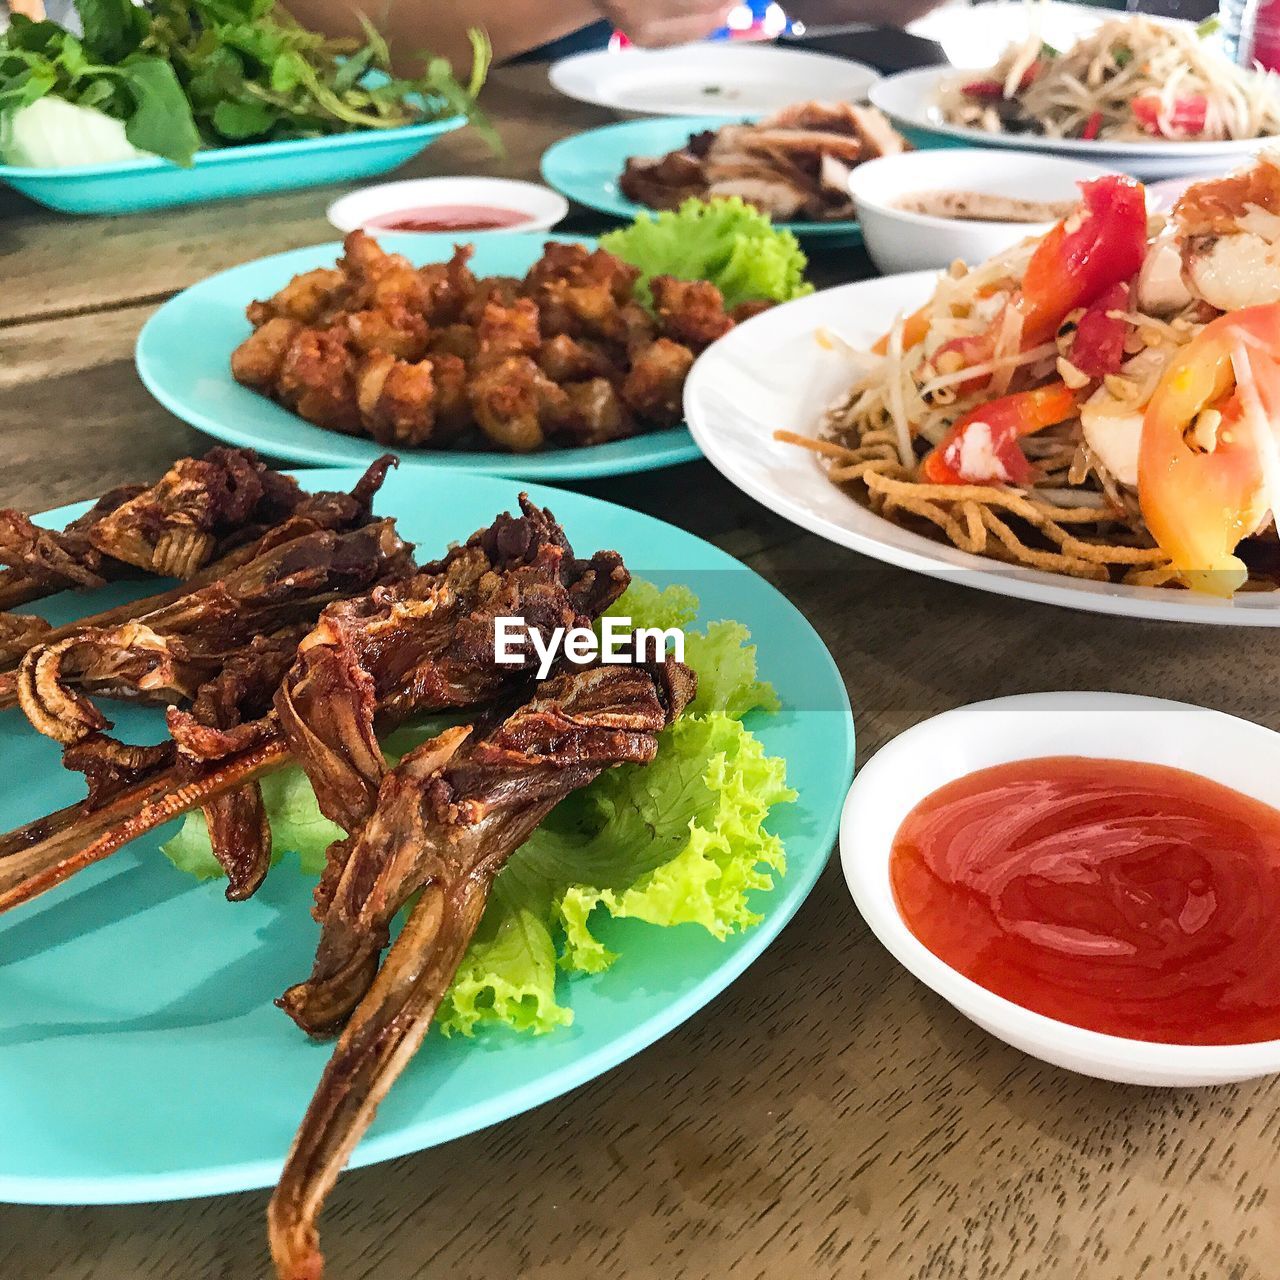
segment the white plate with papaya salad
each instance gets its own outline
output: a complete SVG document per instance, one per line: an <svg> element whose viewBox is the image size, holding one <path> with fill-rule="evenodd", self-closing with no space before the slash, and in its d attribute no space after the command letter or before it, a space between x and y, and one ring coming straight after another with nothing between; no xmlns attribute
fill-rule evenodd
<svg viewBox="0 0 1280 1280"><path fill-rule="evenodd" d="M1216 18L1200 26L1130 14L1107 20L1061 49L1032 32L1011 44L994 64L977 68L932 67L904 72L881 81L869 91L871 100L899 126L974 145L1008 147L1083 157L1150 179L1221 169L1243 161L1280 132L1280 78L1275 73L1232 64L1216 37Z"/></svg>
<svg viewBox="0 0 1280 1280"><path fill-rule="evenodd" d="M713 345L698 361L686 385L685 411L698 446L726 477L774 511L831 541L892 564L1000 594L1086 610L1144 618L1235 625L1280 626L1280 540L1272 513L1280 508L1280 162L1280 157L1188 188L1169 217L1148 214L1142 184L1118 174L1083 183L1081 205L1052 230L976 266L870 280L812 295L753 318Z"/></svg>

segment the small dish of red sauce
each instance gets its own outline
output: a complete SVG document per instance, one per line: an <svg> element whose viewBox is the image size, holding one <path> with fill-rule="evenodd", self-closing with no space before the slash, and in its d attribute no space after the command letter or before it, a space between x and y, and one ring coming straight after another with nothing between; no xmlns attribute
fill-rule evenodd
<svg viewBox="0 0 1280 1280"><path fill-rule="evenodd" d="M911 933L951 968L998 995L1050 1018L1114 1036L1184 1045L1228 1045L1280 1039L1280 810L1196 774L1158 764L1082 757L1042 757L976 770L931 792L905 816L893 841L889 868L896 904Z"/></svg>
<svg viewBox="0 0 1280 1280"><path fill-rule="evenodd" d="M521 210L474 204L442 204L435 206L415 208L377 215L366 220L365 227L370 230L447 233L482 231L514 227L533 221L531 214Z"/></svg>
<svg viewBox="0 0 1280 1280"><path fill-rule="evenodd" d="M1217 710L1150 697L1098 692L1055 692L997 698L944 712L905 730L858 770L845 803L840 830L841 865L856 907L876 938L908 972L985 1031L1046 1063L1110 1081L1161 1087L1202 1087L1280 1073L1280 807L1280 733ZM925 998L917 1013L932 1019L938 1008ZM913 999L908 988L894 987L895 998Z"/></svg>
<svg viewBox="0 0 1280 1280"><path fill-rule="evenodd" d="M562 195L539 183L495 177L460 176L405 179L358 188L339 197L327 209L328 220L344 235L362 228L373 235L388 232L429 233L467 236L484 233L523 233L548 230L568 214L568 202Z"/></svg>

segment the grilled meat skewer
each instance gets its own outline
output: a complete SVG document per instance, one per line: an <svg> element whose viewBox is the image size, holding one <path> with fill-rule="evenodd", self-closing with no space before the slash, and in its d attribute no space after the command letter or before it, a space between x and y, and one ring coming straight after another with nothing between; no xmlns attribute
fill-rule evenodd
<svg viewBox="0 0 1280 1280"><path fill-rule="evenodd" d="M218 558L186 575L179 586L55 629L32 615L0 615L0 667L17 666L26 650L35 643L53 644L87 626L110 627L171 606L180 599L228 577L284 543L323 530L341 532L358 528L372 520L371 504L395 458L390 454L372 464L350 494L335 492L303 493L293 480L253 465L272 479L267 484L276 493L275 504L285 514L265 525L241 527L218 547ZM46 541L69 561L60 580L46 572L39 580L23 569L0 572L0 609L74 586L102 586L105 578L87 570L76 580L65 576L85 562L104 568L99 551L88 541L90 535L105 539L112 527L107 517L94 514L110 506L112 520L129 504L110 505L122 494L139 499L149 492L135 486L109 494L91 511L59 533L38 529L20 513L0 510L0 558L19 558L12 548L14 530L22 525L42 547ZM16 677L0 675L0 708L16 702ZM189 463L204 466L215 453L234 454L241 460L254 457L249 451L215 450L203 460L183 459L170 475ZM32 588L26 595L5 595L4 578L13 586L15 573ZM111 561L113 578L136 571L124 563ZM166 551L159 562L169 569L180 568ZM275 508L259 503L257 513L267 519ZM147 514L135 504L131 509L137 521ZM140 542L135 529L128 536L132 547ZM254 483L266 487L254 471Z"/></svg>
<svg viewBox="0 0 1280 1280"><path fill-rule="evenodd" d="M348 915L344 927L365 941L357 963L375 968L392 914L419 887L422 895L343 1032L300 1127L268 1211L271 1249L281 1280L320 1280L323 1269L315 1223L323 1202L389 1089L419 1046L480 921L494 876L559 801L620 762L648 764L656 753L658 732L681 714L696 689L692 671L670 660L662 668L611 666L565 673L543 684L533 699L483 738L466 727L452 728L413 751L382 781L375 810L353 843L333 904Z"/></svg>

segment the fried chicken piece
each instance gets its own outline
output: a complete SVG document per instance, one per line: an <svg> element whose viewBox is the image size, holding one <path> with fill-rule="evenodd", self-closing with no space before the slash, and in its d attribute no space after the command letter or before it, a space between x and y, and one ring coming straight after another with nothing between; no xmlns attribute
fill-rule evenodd
<svg viewBox="0 0 1280 1280"><path fill-rule="evenodd" d="M456 354L442 353L431 358L436 389L435 426L432 442L438 446L444 446L455 440L472 426L474 421L468 390L468 371L464 360Z"/></svg>
<svg viewBox="0 0 1280 1280"><path fill-rule="evenodd" d="M525 278L525 290L537 299L549 283L565 283L576 286L604 285L616 303L623 304L632 298L635 284L641 271L601 248L589 253L583 245L547 242L543 255L530 269Z"/></svg>
<svg viewBox="0 0 1280 1280"><path fill-rule="evenodd" d="M491 276L478 281L459 318L465 324L474 326L478 324L487 305L491 302L496 302L504 306L513 305L521 296L522 283L517 277L503 276Z"/></svg>
<svg viewBox="0 0 1280 1280"><path fill-rule="evenodd" d="M539 304L545 333L549 336L564 334L575 337L585 337L623 344L627 341L629 329L621 308L608 283L602 281L583 284L572 284L563 280L550 280L542 287Z"/></svg>
<svg viewBox="0 0 1280 1280"><path fill-rule="evenodd" d="M532 451L544 444L544 423L562 419L568 408L567 396L563 390L544 376L532 359L526 356L511 356L475 372L468 388L469 401L477 423L486 436L502 447L520 453Z"/></svg>
<svg viewBox="0 0 1280 1280"><path fill-rule="evenodd" d="M474 245L458 243L450 260L442 264L430 264L419 269L418 273L429 297L423 315L433 325L443 325L457 322L476 291L477 282L468 264L474 252Z"/></svg>
<svg viewBox="0 0 1280 1280"><path fill-rule="evenodd" d="M733 321L725 312L723 296L715 285L707 281L684 281L668 275L653 277L650 283L660 327L664 335L699 351L733 328Z"/></svg>
<svg viewBox="0 0 1280 1280"><path fill-rule="evenodd" d="M362 424L374 440L387 445L412 447L424 444L433 434L436 392L432 362L428 360L412 363L385 352L377 352L362 362L356 377L358 403Z"/></svg>
<svg viewBox="0 0 1280 1280"><path fill-rule="evenodd" d="M271 394L275 389L289 349L303 327L300 321L284 315L273 315L260 324L234 351L231 358L231 370L234 378L242 384L262 393Z"/></svg>
<svg viewBox="0 0 1280 1280"><path fill-rule="evenodd" d="M344 240L344 255L339 261L339 269L347 276L349 284L348 310L391 310L399 306L412 313L425 317L432 303L432 282L423 278L404 255L385 252L368 233L359 230L349 233Z"/></svg>
<svg viewBox="0 0 1280 1280"><path fill-rule="evenodd" d="M291 319L303 325L316 325L324 320L347 283L344 271L333 268L318 268L296 276L272 297L264 301L251 302L246 311L249 321L256 329L276 317Z"/></svg>
<svg viewBox="0 0 1280 1280"><path fill-rule="evenodd" d="M485 306L476 329L478 341L477 360L489 364L513 355L533 355L538 351L541 340L538 308L530 298L520 298L508 305L495 300L489 301Z"/></svg>
<svg viewBox="0 0 1280 1280"><path fill-rule="evenodd" d="M682 398L684 383L694 359L693 352L687 347L668 338L659 338L634 357L632 367L622 385L621 396L624 404L645 421L664 426L676 425L683 419Z"/></svg>
<svg viewBox="0 0 1280 1280"><path fill-rule="evenodd" d="M554 382L563 383L601 377L617 380L621 372L604 347L588 340L577 340L565 334L559 334L543 341L538 349L536 360L543 373Z"/></svg>
<svg viewBox="0 0 1280 1280"><path fill-rule="evenodd" d="M751 299L738 304L729 311L729 315L735 325L743 322L770 309L775 305L772 301L764 299Z"/></svg>
<svg viewBox="0 0 1280 1280"><path fill-rule="evenodd" d="M634 420L615 387L606 377L597 377L584 381L566 383L562 388L568 401L564 412L558 412L548 426L548 434L564 444L578 446L599 444L634 434L636 429Z"/></svg>
<svg viewBox="0 0 1280 1280"><path fill-rule="evenodd" d="M360 424L355 384L355 359L350 349L347 331L340 325L325 329L307 328L300 331L289 348L281 368L278 386L279 397L304 419L317 425L349 434L357 432Z"/></svg>
<svg viewBox="0 0 1280 1280"><path fill-rule="evenodd" d="M427 354L433 358L442 355L453 355L467 363L476 357L479 343L475 328L465 323L454 323L432 331L427 342Z"/></svg>
<svg viewBox="0 0 1280 1280"><path fill-rule="evenodd" d="M402 305L396 304L384 310L363 310L350 313L345 320L351 335L352 345L362 354L386 353L404 360L417 361L425 354L429 335L428 325L421 315L410 312Z"/></svg>

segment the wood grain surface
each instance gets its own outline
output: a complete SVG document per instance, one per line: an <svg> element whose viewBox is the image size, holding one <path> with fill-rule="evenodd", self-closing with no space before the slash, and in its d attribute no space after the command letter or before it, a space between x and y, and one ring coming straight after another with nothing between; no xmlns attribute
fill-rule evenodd
<svg viewBox="0 0 1280 1280"><path fill-rule="evenodd" d="M744 978L690 1023L595 1083L485 1133L342 1177L325 1218L324 1242L334 1280L674 1277L870 1277L878 1280L1274 1280L1280 1272L1280 1089L1275 1080L1192 1092L1109 1086L1042 1065L988 1037L907 976L865 931L833 863L793 923ZM1280 729L1280 632L1187 628L1096 617L992 597L879 565L800 533L698 465L574 487L668 520L725 546L775 583L805 611L839 660L856 712L860 760L919 719L968 701L1010 692L1091 688L1164 694L1239 713ZM132 372L132 341L156 302L210 272L259 255L331 238L322 214L335 189L101 221L64 219L11 196L0 198L0 503L40 509L160 471L167 460L201 446L200 437L152 403ZM0 1206L0 1280L246 1280L265 1275L262 1192L164 1205L77 1209ZM441 140L410 171L536 174L539 155L552 140L606 118L552 95L538 66L496 72L487 100L510 150L497 161L466 133ZM857 251L832 250L816 263L821 280L851 279L870 270ZM219 1083L229 1108L252 1081ZM574 230L601 225L578 213Z"/></svg>

